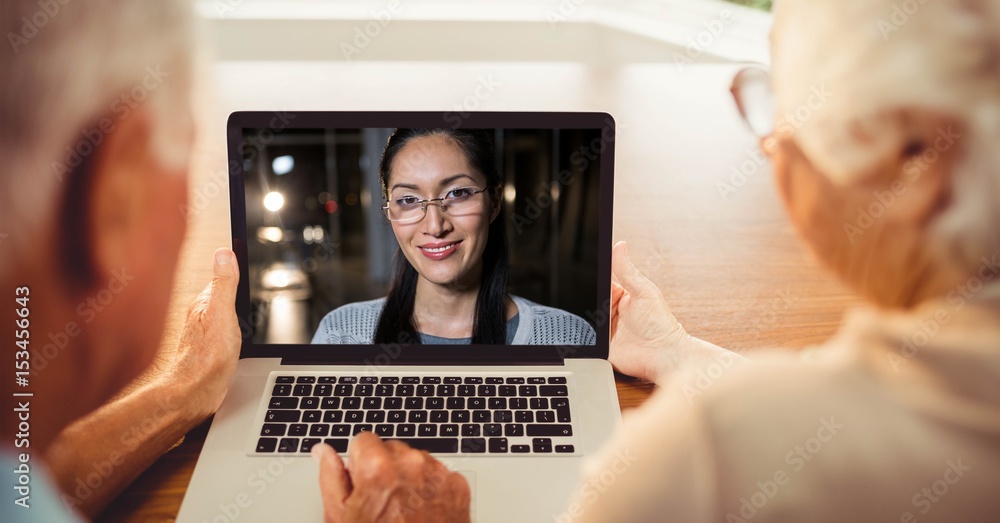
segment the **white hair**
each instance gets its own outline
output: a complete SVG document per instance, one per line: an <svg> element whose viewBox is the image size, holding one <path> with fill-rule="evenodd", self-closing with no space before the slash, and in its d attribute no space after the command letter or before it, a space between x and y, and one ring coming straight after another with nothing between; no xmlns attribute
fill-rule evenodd
<svg viewBox="0 0 1000 523"><path fill-rule="evenodd" d="M5 0L0 7L0 34L4 35L9 47L0 54L0 67L6 79L0 98L0 155L7 170L0 180L0 233L4 234L0 268L7 272L15 256L53 226L63 205L64 179L82 159L94 153L94 146L141 104L147 104L153 116L152 145L159 162L173 171L185 168L190 154L191 110L196 40L193 7L189 0Z"/></svg>
<svg viewBox="0 0 1000 523"><path fill-rule="evenodd" d="M1000 251L1000 146L1000 0L780 0L777 5L773 82L780 115L793 115L784 122L793 126L797 142L812 162L836 184L852 183L871 171L890 149L906 142L905 130L878 124L878 117L894 110L923 109L949 116L964 124L958 150L962 153L951 175L951 205L929 230L930 248L966 268L984 255ZM928 160L936 159L936 154L928 150ZM816 92L826 91L827 96L817 97Z"/></svg>

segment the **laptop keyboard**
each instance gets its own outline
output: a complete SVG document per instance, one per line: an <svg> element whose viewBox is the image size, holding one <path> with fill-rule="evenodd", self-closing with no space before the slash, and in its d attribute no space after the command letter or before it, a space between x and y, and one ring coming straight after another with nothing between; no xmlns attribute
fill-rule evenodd
<svg viewBox="0 0 1000 523"><path fill-rule="evenodd" d="M351 438L362 431L371 431L385 440L399 440L415 448L438 454L571 454L575 452L566 376L505 376L501 377L427 376L292 375L273 373L267 407L253 454L261 455L309 453L314 445L325 442L339 452L346 452Z"/></svg>

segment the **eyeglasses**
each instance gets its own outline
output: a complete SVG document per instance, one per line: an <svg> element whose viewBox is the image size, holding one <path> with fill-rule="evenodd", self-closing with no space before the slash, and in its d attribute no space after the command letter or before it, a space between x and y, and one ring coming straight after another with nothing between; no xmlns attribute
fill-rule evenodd
<svg viewBox="0 0 1000 523"><path fill-rule="evenodd" d="M439 205L442 211L454 216L466 214L482 205L483 196L478 196L486 191L491 187L480 187L471 186L451 189L443 197L428 199L420 199L414 196L406 196L395 199L390 199L382 208L385 212L388 220L399 223L411 223L419 221L426 215L427 205L432 204Z"/></svg>
<svg viewBox="0 0 1000 523"><path fill-rule="evenodd" d="M760 138L766 138L773 134L775 127L775 102L771 84L771 78L769 72L761 67L751 66L740 70L733 79L730 89L739 112L753 133Z"/></svg>

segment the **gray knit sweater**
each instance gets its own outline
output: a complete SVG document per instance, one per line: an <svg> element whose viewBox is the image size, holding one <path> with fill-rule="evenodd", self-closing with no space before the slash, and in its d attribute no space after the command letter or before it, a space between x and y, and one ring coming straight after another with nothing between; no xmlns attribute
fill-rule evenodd
<svg viewBox="0 0 1000 523"><path fill-rule="evenodd" d="M519 318L518 326L511 345L595 345L596 335L590 324L578 316L555 308L540 305L512 294L511 298L518 308ZM312 340L312 344L371 344L377 323L385 302L385 298L348 304L340 307L327 314L321 322Z"/></svg>

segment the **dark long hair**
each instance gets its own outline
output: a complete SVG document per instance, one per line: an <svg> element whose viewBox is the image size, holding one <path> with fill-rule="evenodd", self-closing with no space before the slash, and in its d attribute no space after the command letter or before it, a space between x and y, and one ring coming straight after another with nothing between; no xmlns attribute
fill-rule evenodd
<svg viewBox="0 0 1000 523"><path fill-rule="evenodd" d="M482 274L473 321L472 344L506 344L506 301L509 276L509 255L504 214L502 210L489 226L487 242L482 257ZM436 135L445 136L452 140L465 155L470 165L486 178L489 198L499 199L502 182L495 160L492 144L487 131L462 129L396 129L388 140L379 165L379 175L384 199L388 199L389 178L394 160L403 147L414 138ZM397 250L394 259L394 277L374 335L374 343L420 344L420 338L413 324L415 297L418 275L401 250Z"/></svg>
<svg viewBox="0 0 1000 523"><path fill-rule="evenodd" d="M507 227L502 208L500 214L490 223L483 255L483 269L476 301L476 311L472 321L472 343L491 344L503 344L507 342L507 321L506 314L507 282L510 277L510 258L507 245ZM378 170L383 198L388 199L389 176L396 156L410 140L423 136L439 135L448 137L458 146L471 166L486 178L489 198L499 198L499 188L502 184L493 153L493 145L486 131L467 129L396 129L386 144ZM393 263L395 275L375 330L375 343L420 343L420 337L413 323L413 309L417 288L417 272L403 254L402 250L397 250Z"/></svg>

